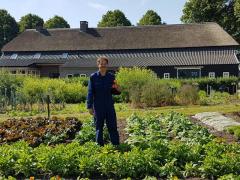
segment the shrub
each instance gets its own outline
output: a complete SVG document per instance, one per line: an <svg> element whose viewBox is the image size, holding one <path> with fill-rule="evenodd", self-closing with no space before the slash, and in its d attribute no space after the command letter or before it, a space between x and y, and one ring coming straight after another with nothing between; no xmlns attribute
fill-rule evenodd
<svg viewBox="0 0 240 180"><path fill-rule="evenodd" d="M193 84L191 85L197 84L200 90L206 90L207 88L207 86L211 86L214 90L218 91L221 86L224 86L229 88L231 94L233 91L233 86L237 85L238 83L238 79L239 78L231 76L233 77L226 77L210 78L206 77L194 79L187 79L181 80L182 83L186 83Z"/></svg>
<svg viewBox="0 0 240 180"><path fill-rule="evenodd" d="M227 127L226 130L228 132L231 134L232 134L238 139L240 139L240 126L229 126L231 127Z"/></svg>
<svg viewBox="0 0 240 180"><path fill-rule="evenodd" d="M154 81L150 81L143 86L142 91L141 98L141 102L145 104L146 106L150 107L170 105L173 104L174 98L173 94L172 94L170 86L167 84L166 84L159 80L152 80Z"/></svg>
<svg viewBox="0 0 240 180"><path fill-rule="evenodd" d="M121 86L122 90L122 95L124 95L123 99L125 99L128 103L129 99L133 104L137 105L140 104L141 100L141 90L144 85L148 82L157 79L157 75L152 71L147 69L135 67L133 68L120 68L116 75L116 79L119 85Z"/></svg>
<svg viewBox="0 0 240 180"><path fill-rule="evenodd" d="M64 98L67 104L68 103L75 103L84 102L86 100L87 92L87 88L82 85L78 83L67 83L69 84L65 85L65 89L63 89Z"/></svg>
<svg viewBox="0 0 240 180"><path fill-rule="evenodd" d="M197 104L197 103L199 99L198 93L198 89L194 86L187 84L186 84L181 87L180 88L178 91L176 95L176 102L181 105L188 105Z"/></svg>
<svg viewBox="0 0 240 180"><path fill-rule="evenodd" d="M199 94L199 103L202 105L214 105L228 103L230 102L231 96L230 94L226 92L221 92L223 93L219 92L213 91L210 96L207 96L206 92L204 91L199 91L198 96Z"/></svg>

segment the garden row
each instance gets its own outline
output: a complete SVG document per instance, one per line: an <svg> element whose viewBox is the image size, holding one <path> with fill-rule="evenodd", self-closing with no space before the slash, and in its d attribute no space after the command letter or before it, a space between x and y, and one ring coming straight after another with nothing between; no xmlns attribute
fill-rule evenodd
<svg viewBox="0 0 240 180"><path fill-rule="evenodd" d="M226 144L222 139L216 139L204 128L194 124L186 117L177 113L170 113L166 115L140 117L135 114L128 118L126 130L129 136L125 143L117 147L108 144L103 147L98 146L94 142L94 130L90 120L83 124L82 129L76 135L75 141L68 144L61 144L54 146L50 146L42 144L35 148L29 146L26 142L20 141L10 145L7 144L0 146L0 175L5 177L12 176L19 178L33 176L41 178L45 178L57 175L61 177L72 178L82 177L91 178L138 178L153 177L162 178L173 177L184 178L201 177L213 179L221 178L234 177L239 178L240 172L240 145L236 143L230 144Z"/></svg>
<svg viewBox="0 0 240 180"><path fill-rule="evenodd" d="M58 105L62 105L57 108L60 109L64 108L65 103L77 103L86 101L87 87L87 78L59 79L40 78L36 77L16 76L6 73L0 75L0 108L2 111L6 111L8 106L11 105L12 109L23 110L27 111L28 110L33 111L33 105L36 104L38 105L37 110L40 111L46 111L46 107L47 97L49 95L51 103Z"/></svg>
<svg viewBox="0 0 240 180"><path fill-rule="evenodd" d="M79 120L73 117L68 117L64 119L54 116L50 119L42 117L32 118L9 119L1 123L0 124L0 144L12 143L20 140L24 140L29 143L30 146L35 147L42 143L51 145L58 143L63 143L74 138L76 133L80 131L82 124Z"/></svg>
<svg viewBox="0 0 240 180"><path fill-rule="evenodd" d="M212 79L206 78L182 80L180 79L159 79L153 71L145 69L135 68L121 68L117 73L116 78L119 84L122 88L122 95L114 97L117 102L130 102L136 106L160 106L176 104L217 104L229 102L236 96L231 96L228 92L220 93L219 90L233 92L235 91L238 83L238 78L234 77L226 78L220 78ZM33 110L33 104L39 104L38 111L46 111L46 103L47 95L50 96L51 103L56 104L62 104L63 108L65 103L76 103L85 102L87 94L87 90L88 78L69 78L55 79L31 77L20 76L16 76L5 73L0 75L0 107L5 107L10 104L14 108L18 110ZM211 94L209 89L213 90Z"/></svg>

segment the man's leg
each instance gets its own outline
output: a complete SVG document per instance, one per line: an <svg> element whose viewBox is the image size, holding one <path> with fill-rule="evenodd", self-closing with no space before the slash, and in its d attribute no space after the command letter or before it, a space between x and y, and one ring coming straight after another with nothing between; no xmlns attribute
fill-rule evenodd
<svg viewBox="0 0 240 180"><path fill-rule="evenodd" d="M108 111L107 114L106 119L106 123L110 137L110 139L113 145L119 145L119 134L117 128L117 124L116 115L114 107L109 109L112 109Z"/></svg>
<svg viewBox="0 0 240 180"><path fill-rule="evenodd" d="M104 120L103 116L99 115L95 115L94 118L96 129L96 142L101 146L105 145L104 144L103 137L103 134Z"/></svg>

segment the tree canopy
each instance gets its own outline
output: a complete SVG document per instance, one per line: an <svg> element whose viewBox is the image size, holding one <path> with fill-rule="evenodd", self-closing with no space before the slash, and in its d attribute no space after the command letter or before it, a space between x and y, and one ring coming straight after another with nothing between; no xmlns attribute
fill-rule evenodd
<svg viewBox="0 0 240 180"><path fill-rule="evenodd" d="M40 17L34 14L30 14L32 13L26 15L22 17L21 18L19 24L20 32L22 32L26 29L33 29L37 27L35 26L43 26L44 22L44 20Z"/></svg>
<svg viewBox="0 0 240 180"><path fill-rule="evenodd" d="M238 41L240 42L240 32L239 34L240 26L239 20L240 14L240 0L213 0L215 1L209 0L188 0L185 4L184 8L183 9L183 14L181 18L181 21L185 23L190 23L211 22L215 22L219 24L221 26Z"/></svg>
<svg viewBox="0 0 240 180"><path fill-rule="evenodd" d="M145 15L141 18L138 24L139 25L158 25L162 24L162 22L161 18L156 12L152 10L148 10Z"/></svg>
<svg viewBox="0 0 240 180"><path fill-rule="evenodd" d="M131 22L128 20L123 12L119 10L115 10L113 11L109 11L104 15L103 15L101 20L98 24L98 27L108 27L125 26L131 26Z"/></svg>
<svg viewBox="0 0 240 180"><path fill-rule="evenodd" d="M5 10L4 9L0 9L0 50L3 46L4 45L15 37L17 36L19 30L18 25L14 18Z"/></svg>
<svg viewBox="0 0 240 180"><path fill-rule="evenodd" d="M62 17L55 15L55 16L51 18L45 22L44 27L49 29L52 28L70 28L70 26L66 20Z"/></svg>

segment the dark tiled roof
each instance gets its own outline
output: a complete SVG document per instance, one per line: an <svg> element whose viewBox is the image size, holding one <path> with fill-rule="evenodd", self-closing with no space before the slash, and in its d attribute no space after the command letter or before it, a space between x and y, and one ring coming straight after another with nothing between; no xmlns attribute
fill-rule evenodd
<svg viewBox="0 0 240 180"><path fill-rule="evenodd" d="M218 48L196 48L174 49L145 50L136 50L132 51L128 50L110 51L82 51L75 54L69 54L67 59L60 58L63 56L56 54L43 54L40 59L33 59L33 55L28 53L18 55L17 59L10 59L10 55L5 55L0 58L0 66L28 66L32 64L62 64L62 67L96 67L96 59L101 56L105 56L109 58L110 62L109 65L113 67L117 67L124 66L122 67L145 66L167 66L190 65L202 65L225 64L239 64L238 60L236 56L236 52L235 48L231 47L227 48Z"/></svg>
<svg viewBox="0 0 240 180"><path fill-rule="evenodd" d="M33 64L50 64L48 65L55 64L63 64L68 60L66 59L7 59L3 58L1 59L0 57L0 67L25 67L29 66Z"/></svg>
<svg viewBox="0 0 240 180"><path fill-rule="evenodd" d="M196 65L203 65L226 64L240 64L235 54L237 52L233 49L223 49L225 50L212 49L206 50L208 49L197 50L197 49L182 51L177 49L175 50L167 50L151 52L133 53L127 54L107 54L103 53L91 54L82 54L81 57L83 58L76 59L72 59L66 62L62 67L92 67L96 66L96 61L97 57L104 55L110 59L109 65L111 67L125 67L142 66L140 67L149 66L173 66Z"/></svg>
<svg viewBox="0 0 240 180"><path fill-rule="evenodd" d="M63 51L86 50L110 50L133 49L144 49L167 48L203 47L224 46L234 46L239 45L235 40L216 23L205 23L201 24L189 24L169 25L147 26L118 27L110 28L89 28L87 32L83 32L78 29L50 29L39 32L34 29L25 31L18 36L3 47L2 51L7 52L28 51L36 51L40 52L45 51Z"/></svg>

